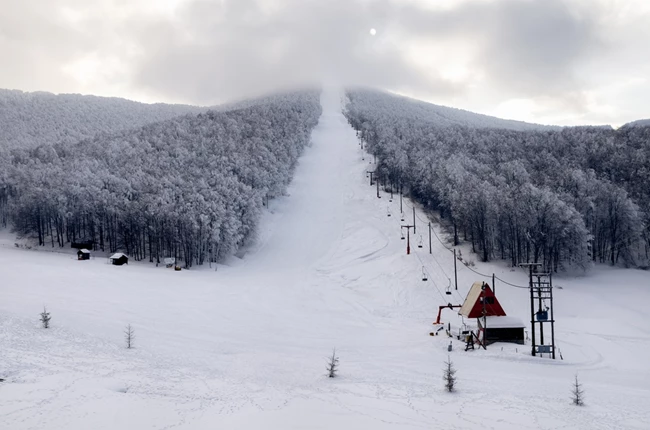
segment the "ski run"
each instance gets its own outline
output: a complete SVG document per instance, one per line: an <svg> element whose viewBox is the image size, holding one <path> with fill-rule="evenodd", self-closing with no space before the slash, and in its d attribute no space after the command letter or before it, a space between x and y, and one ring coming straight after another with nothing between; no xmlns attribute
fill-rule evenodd
<svg viewBox="0 0 650 430"><path fill-rule="evenodd" d="M650 276L645 271L598 267L585 274L560 274L554 277L556 343L563 358L531 357L529 344L495 343L484 350L464 351L464 343L444 333L431 337L439 305L461 304L474 281L492 282L458 263L458 290L454 289L454 261L443 233L435 223L430 254L426 215L416 207L416 233L411 232L411 255L407 255L400 224L413 224L412 201L403 199L405 222L401 221L399 197L381 191L379 200L365 173L374 168L342 113L341 93L327 89L322 96L323 114L298 165L287 195L272 201L263 216L256 244L220 266L177 271L142 261L114 267L98 252L88 261L78 261L74 250L51 252L24 248L7 230L2 233L0 251L0 379L0 429L34 429L245 429L647 429L650 421L650 332L645 311L650 300ZM530 323L529 291L496 281L496 296L508 314ZM504 263L477 264L472 269L520 285L527 285L527 274ZM442 376L446 359L450 358L457 371L456 392L446 393ZM585 407L571 404L571 388L577 374L585 393ZM463 323L455 310L442 310L442 319L456 334ZM327 360L335 349L340 362L337 378L327 378ZM134 331L133 349L125 348L124 330L129 323ZM45 305L51 317L50 329L43 329L38 318ZM460 246L464 260L477 260L467 246Z"/></svg>

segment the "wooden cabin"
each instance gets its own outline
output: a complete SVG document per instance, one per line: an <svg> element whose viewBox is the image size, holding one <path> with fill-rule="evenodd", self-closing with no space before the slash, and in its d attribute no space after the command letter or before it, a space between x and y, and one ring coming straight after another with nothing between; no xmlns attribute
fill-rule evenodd
<svg viewBox="0 0 650 430"><path fill-rule="evenodd" d="M77 251L77 254L78 260L90 260L90 251L87 249L81 249Z"/></svg>
<svg viewBox="0 0 650 430"><path fill-rule="evenodd" d="M115 253L109 257L111 264L120 266L126 264L128 265L128 258L125 254L121 253Z"/></svg>

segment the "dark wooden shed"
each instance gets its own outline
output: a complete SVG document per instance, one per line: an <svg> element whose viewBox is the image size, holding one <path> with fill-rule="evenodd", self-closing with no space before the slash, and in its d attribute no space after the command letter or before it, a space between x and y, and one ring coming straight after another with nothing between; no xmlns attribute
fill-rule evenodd
<svg viewBox="0 0 650 430"><path fill-rule="evenodd" d="M128 264L128 257L125 255L121 253L115 253L108 258L111 260L112 265L121 265Z"/></svg>
<svg viewBox="0 0 650 430"><path fill-rule="evenodd" d="M525 343L525 324L517 318L506 316L489 316L484 318L478 318L477 321L480 329L484 331L484 338L487 345L495 342L505 342L523 344Z"/></svg>
<svg viewBox="0 0 650 430"><path fill-rule="evenodd" d="M78 260L89 260L90 258L90 251L87 249L81 249L77 251Z"/></svg>

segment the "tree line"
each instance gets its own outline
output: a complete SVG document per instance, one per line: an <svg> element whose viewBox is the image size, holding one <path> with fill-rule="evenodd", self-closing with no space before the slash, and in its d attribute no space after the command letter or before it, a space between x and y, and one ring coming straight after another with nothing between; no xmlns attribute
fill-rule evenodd
<svg viewBox="0 0 650 430"><path fill-rule="evenodd" d="M6 160L0 162L0 220L12 226L18 234L32 236L42 245L63 247L72 242L92 241L94 249L108 252L123 251L136 260L160 261L163 257L174 257L189 267L209 261L216 261L250 242L254 238L262 206L271 198L283 194L292 176L298 158L307 143L321 113L318 93L313 90L264 98L256 105L223 112L211 111L146 125L140 128L109 134L103 133L73 144L63 143L42 144L34 148L5 148Z"/></svg>
<svg viewBox="0 0 650 430"><path fill-rule="evenodd" d="M437 211L449 227L454 244L466 240L483 261L506 259L513 265L528 261L539 262L554 270L577 265L585 268L591 261L632 266L647 266L650 259L650 125L627 125L616 130L609 127L524 128L496 122L488 127L484 115L475 123L464 113L462 122L441 121L437 115L425 115L418 104L419 115L413 115L413 102L407 99L366 90L347 91L348 102L346 116L364 142L368 151L377 156L379 177L390 186L404 188L427 209Z"/></svg>

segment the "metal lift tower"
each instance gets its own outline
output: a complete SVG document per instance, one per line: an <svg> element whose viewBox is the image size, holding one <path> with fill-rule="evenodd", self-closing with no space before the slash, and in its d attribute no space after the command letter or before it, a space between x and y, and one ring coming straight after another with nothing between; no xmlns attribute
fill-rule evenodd
<svg viewBox="0 0 650 430"><path fill-rule="evenodd" d="M555 347L554 328L553 305L552 280L551 273L538 272L537 268L543 265L540 263L524 263L519 266L529 268L529 281L531 314L532 340L532 345L531 352L533 356L540 354L549 353L554 360L555 358ZM544 333L544 328L545 324L550 324L550 344L545 344ZM537 337L537 332L539 332L539 343Z"/></svg>

